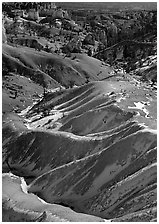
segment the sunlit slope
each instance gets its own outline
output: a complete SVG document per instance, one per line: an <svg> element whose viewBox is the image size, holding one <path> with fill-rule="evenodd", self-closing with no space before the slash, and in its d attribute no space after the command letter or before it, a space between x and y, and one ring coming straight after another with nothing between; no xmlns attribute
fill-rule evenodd
<svg viewBox="0 0 159 224"><path fill-rule="evenodd" d="M101 132L110 130L115 128L123 124L128 120L134 120L147 126L151 128L156 129L157 106L156 108L157 97L156 93L151 88L147 88L144 84L139 84L131 78L129 82L125 80L121 81L108 81L96 82L90 83L86 85L67 90L58 91L58 92L49 94L29 111L27 115L29 119L33 117L38 114L45 114L45 120L47 114L49 120L49 115L55 115L59 114L60 116L58 120L58 130L64 131L71 132L78 135L83 135ZM43 115L39 115L42 117L38 119L38 123L42 119ZM45 125L46 120L43 124L43 128L47 128ZM33 127L37 127L36 123Z"/></svg>
<svg viewBox="0 0 159 224"><path fill-rule="evenodd" d="M3 62L3 67L9 70L10 72L15 71L18 73L31 79L35 82L49 87L50 88L58 86L59 84L68 87L74 85L80 85L86 82L96 80L101 80L109 76L112 71L111 67L105 65L100 61L96 59L90 57L86 55L75 54L75 59L69 58L64 58L63 56L55 54L44 52L46 51L37 51L33 49L26 47L14 47L3 43L3 49L2 47L3 52L2 56Z"/></svg>
<svg viewBox="0 0 159 224"><path fill-rule="evenodd" d="M62 56L56 54L48 53L44 51L37 51L33 48L18 46L17 47L6 44L2 44L2 69L3 67L2 76L2 87L3 96L2 109L4 113L12 111L19 111L25 108L30 105L38 98L44 94L44 90L49 89L53 89L57 87L63 86L67 88L71 86L77 85L81 85L87 82L104 79L111 75L112 69L110 66L106 66L105 64L98 60L90 57L84 54L75 54L70 58L65 58Z"/></svg>

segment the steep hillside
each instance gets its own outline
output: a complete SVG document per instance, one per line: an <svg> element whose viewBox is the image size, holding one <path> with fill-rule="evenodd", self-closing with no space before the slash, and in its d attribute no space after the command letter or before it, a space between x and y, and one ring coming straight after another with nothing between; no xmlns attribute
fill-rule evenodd
<svg viewBox="0 0 159 224"><path fill-rule="evenodd" d="M7 113L3 119L3 168L4 172L10 171L16 175L24 177L28 184L27 188L29 193L34 193L44 200L50 203L55 203L71 207L76 211L98 216L103 218L116 220L120 219L135 220L139 211L141 217L136 220L148 220L150 221L156 217L156 147L157 143L156 132L156 111L155 107L156 101L156 97L154 91L151 87L146 88L145 84L139 83L133 78L128 76L125 80L118 82L117 80L111 81L94 82L80 87L75 87L71 89L59 90L53 93L49 93L40 101L36 104L23 111L16 117ZM151 195L145 202L145 195ZM129 210L129 202L132 206ZM141 202L136 206L137 201ZM151 215L146 214L147 210Z"/></svg>
<svg viewBox="0 0 159 224"><path fill-rule="evenodd" d="M33 49L25 47L14 47L7 44L3 44L2 60L3 64L3 79L2 77L3 85L3 112L8 112L13 110L18 111L25 108L42 97L45 92L54 88L60 87L61 85L66 87L66 88L84 84L85 82L89 82L93 80L101 80L111 75L112 68L103 64L98 60L90 57L86 55L82 55L76 54L72 57L75 59L64 58L55 54L44 52L38 52Z"/></svg>
<svg viewBox="0 0 159 224"><path fill-rule="evenodd" d="M67 58L63 58L62 56L50 53L44 51L38 52L33 49L25 47L15 47L4 44L3 47L3 68L7 70L7 69L11 72L15 71L19 74L29 78L35 82L39 84L44 86L48 86L49 88L56 87L60 84L68 87L74 85L79 85L84 84L87 80L91 81L96 80L100 80L104 78L108 77L112 70L109 66L102 65L102 62L96 59L93 59L86 55L78 55L78 54L73 57L74 59Z"/></svg>

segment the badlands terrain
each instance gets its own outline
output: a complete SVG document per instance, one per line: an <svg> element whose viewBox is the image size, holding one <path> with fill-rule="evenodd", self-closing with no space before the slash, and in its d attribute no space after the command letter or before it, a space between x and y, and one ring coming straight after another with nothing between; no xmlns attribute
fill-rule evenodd
<svg viewBox="0 0 159 224"><path fill-rule="evenodd" d="M127 3L121 12L122 5L107 3L104 8L104 3L97 7L96 3L79 5L64 3L3 3L2 50L2 128L2 218L3 222L96 222L157 222L157 75L157 19L156 4L143 3L133 4Z"/></svg>

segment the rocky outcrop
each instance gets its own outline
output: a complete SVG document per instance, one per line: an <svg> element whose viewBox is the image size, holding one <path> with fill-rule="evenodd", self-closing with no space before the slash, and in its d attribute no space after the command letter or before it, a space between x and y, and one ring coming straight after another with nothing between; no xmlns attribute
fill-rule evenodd
<svg viewBox="0 0 159 224"><path fill-rule="evenodd" d="M39 20L39 12L38 11L34 9L30 9L28 12L28 19L35 21Z"/></svg>
<svg viewBox="0 0 159 224"><path fill-rule="evenodd" d="M68 55L70 53L81 53L82 51L81 46L82 48L82 43L80 39L75 38L75 39L72 40L62 47L62 52L67 54Z"/></svg>
<svg viewBox="0 0 159 224"><path fill-rule="evenodd" d="M94 54L93 56L97 58L103 59L107 62L111 64L118 60L122 60L126 62L127 60L132 62L132 64L148 56L156 54L156 42L142 42L127 40L120 42L119 43L112 46L104 49ZM129 66L130 71L131 69L130 64Z"/></svg>
<svg viewBox="0 0 159 224"><path fill-rule="evenodd" d="M13 43L24 46L32 48L34 48L34 49L39 51L44 50L44 46L43 45L39 43L39 41L33 38L25 39L27 38L14 38L13 41Z"/></svg>
<svg viewBox="0 0 159 224"><path fill-rule="evenodd" d="M86 45L95 45L95 38L93 34L91 33L87 35L83 41L83 44Z"/></svg>

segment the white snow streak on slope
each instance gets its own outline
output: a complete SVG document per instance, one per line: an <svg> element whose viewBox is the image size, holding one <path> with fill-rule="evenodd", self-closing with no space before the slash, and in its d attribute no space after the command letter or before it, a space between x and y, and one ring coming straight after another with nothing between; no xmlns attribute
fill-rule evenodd
<svg viewBox="0 0 159 224"><path fill-rule="evenodd" d="M145 108L145 104L140 102L134 102L135 106L136 107L132 107L128 106L129 109L135 109L142 110L146 115L145 116L146 118L149 114L149 111Z"/></svg>

